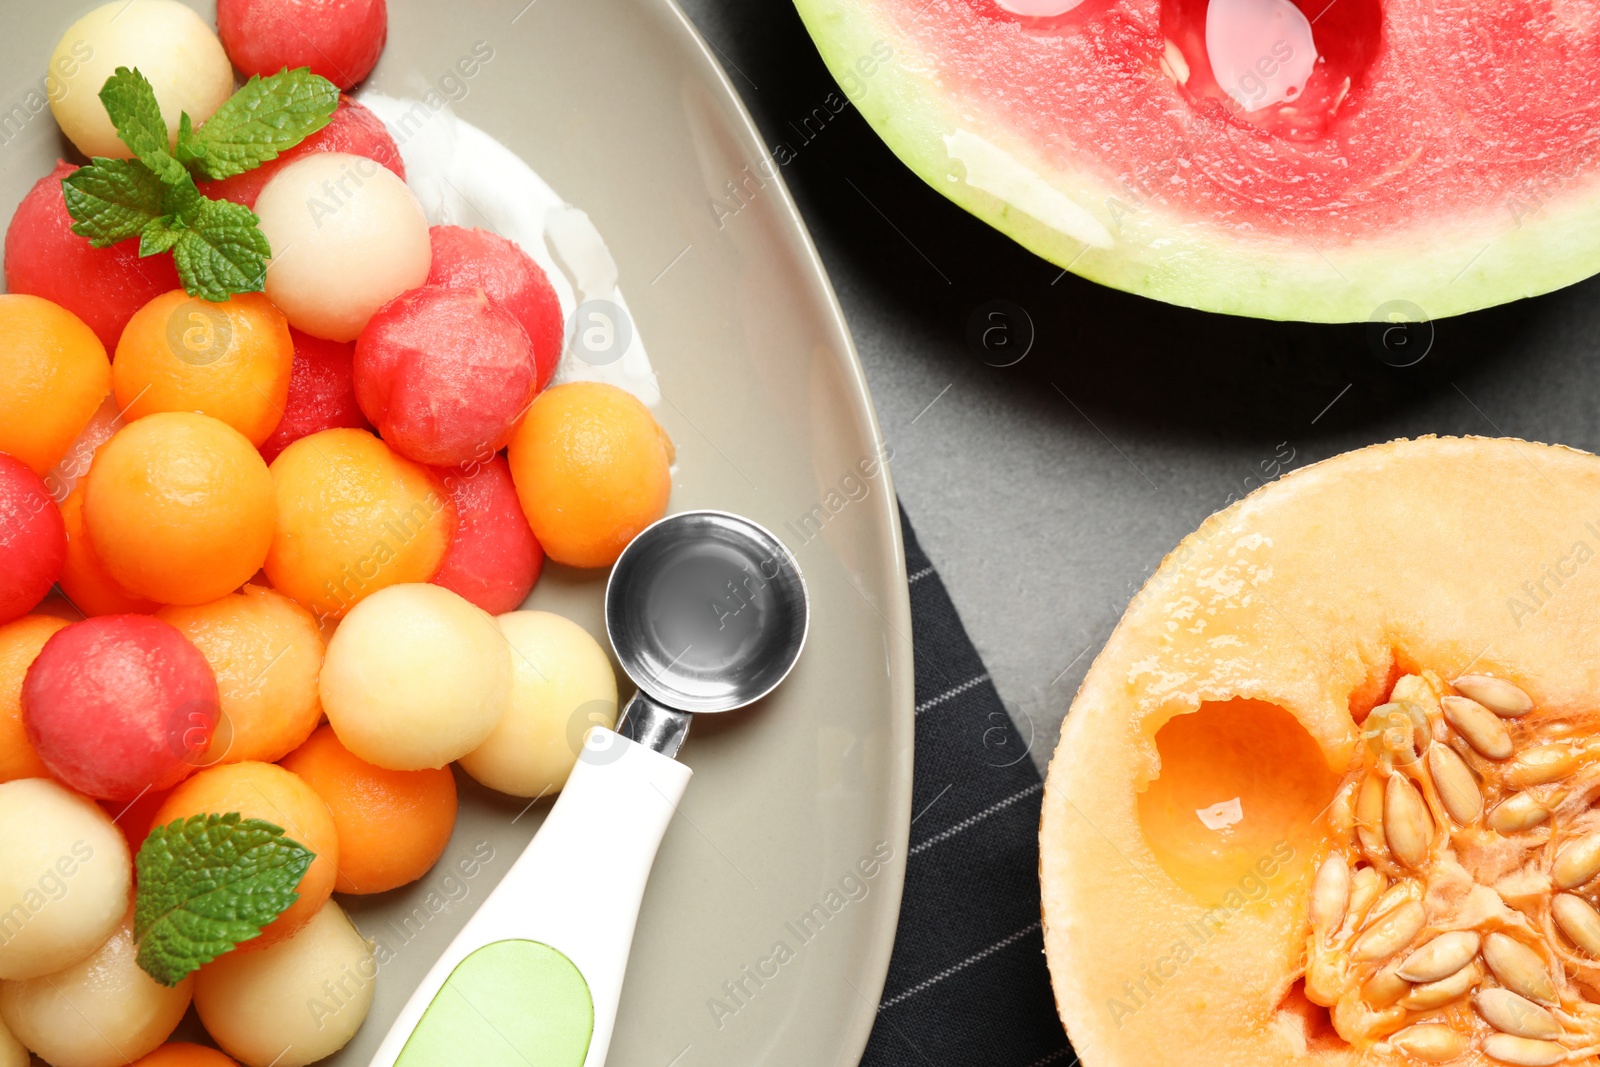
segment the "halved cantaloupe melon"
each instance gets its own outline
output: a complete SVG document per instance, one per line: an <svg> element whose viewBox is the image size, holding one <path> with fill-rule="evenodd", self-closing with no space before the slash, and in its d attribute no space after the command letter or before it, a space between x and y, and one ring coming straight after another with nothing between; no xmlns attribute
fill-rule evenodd
<svg viewBox="0 0 1600 1067"><path fill-rule="evenodd" d="M1365 448L1291 474L1211 518L1172 553L1134 601L1088 674L1069 715L1046 784L1040 836L1045 941L1060 1014L1086 1067L1141 1067L1173 1061L1247 1067L1303 1062L1596 1063L1600 1027L1600 703L1600 457L1516 440L1428 438Z"/></svg>

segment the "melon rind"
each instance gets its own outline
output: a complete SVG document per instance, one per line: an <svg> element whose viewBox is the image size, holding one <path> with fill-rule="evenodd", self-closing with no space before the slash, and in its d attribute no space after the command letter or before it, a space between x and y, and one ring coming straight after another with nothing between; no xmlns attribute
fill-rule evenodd
<svg viewBox="0 0 1600 1067"><path fill-rule="evenodd" d="M1238 913L1135 1014L1114 1022L1108 1000L1125 980L1168 953L1175 936L1205 908L1165 873L1141 834L1138 793L1160 770L1154 734L1172 716L1196 710L1202 701L1241 696L1273 701L1295 715L1340 775L1361 755L1347 699L1396 651L1448 679L1470 669L1510 678L1531 694L1541 712L1593 713L1600 672L1600 458L1575 450L1508 439L1425 438L1364 448L1294 472L1213 516L1174 550L1140 592L1091 667L1066 719L1044 791L1040 844L1045 945L1060 1014L1085 1067L1144 1067L1178 1058L1241 1067L1277 1067L1300 1058L1293 1042L1274 1022L1274 1010L1303 964L1309 874Z"/></svg>
<svg viewBox="0 0 1600 1067"><path fill-rule="evenodd" d="M936 59L925 54L868 0L795 0L796 6L834 78L860 87L850 96L859 111L899 159L939 193L1050 262L1103 285L1201 310L1280 320L1338 322L1447 317L1559 289L1600 272L1600 178L1568 182L1530 217L1517 220L1499 203L1474 216L1417 219L1410 226L1314 244L1298 235L1249 235L1200 219L1175 217L1154 204L1127 215L1110 206L1127 199L1127 192L1083 169L1069 172L1052 168L1031 151L1024 137L985 115L982 101L957 98L939 84ZM1094 217L1113 240L1103 249L1041 222L1011 203L967 184L964 167L947 152L945 139L959 129L979 134ZM886 44L895 55L865 80L853 72L858 62Z"/></svg>

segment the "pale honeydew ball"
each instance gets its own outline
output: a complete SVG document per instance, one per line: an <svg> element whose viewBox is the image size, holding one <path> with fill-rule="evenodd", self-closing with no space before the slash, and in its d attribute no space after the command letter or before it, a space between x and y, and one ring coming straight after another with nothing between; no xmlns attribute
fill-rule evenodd
<svg viewBox="0 0 1600 1067"><path fill-rule="evenodd" d="M216 33L192 9L176 0L114 0L86 14L67 29L51 56L46 86L55 118L69 139L86 155L128 159L132 154L119 138L98 93L117 67L136 68L151 83L171 138L176 138L181 113L187 112L196 127L210 117L234 92L233 68Z"/></svg>
<svg viewBox="0 0 1600 1067"><path fill-rule="evenodd" d="M516 611L499 616L498 623L512 650L512 686L509 709L484 743L460 759L460 766L486 787L516 796L533 797L553 794L563 787L581 751L584 736L592 725L613 728L617 716L618 694L615 676L607 656L596 640L581 626L561 616L541 611Z"/></svg>
<svg viewBox="0 0 1600 1067"><path fill-rule="evenodd" d="M31 1062L30 1055L27 1049L10 1031L0 1019L0 1067L29 1067Z"/></svg>
<svg viewBox="0 0 1600 1067"><path fill-rule="evenodd" d="M337 736L349 751L370 763L393 771L442 767L474 750L488 737L505 714L511 692L511 652L493 617L452 591L432 584L399 584L380 590L360 602L348 613L329 642L320 678L321 703Z"/></svg>
<svg viewBox="0 0 1600 1067"><path fill-rule="evenodd" d="M24 979L49 974L87 958L115 931L128 906L132 881L131 857L124 837L99 805L49 780L33 778L0 783L0 937L0 979Z"/></svg>
<svg viewBox="0 0 1600 1067"><path fill-rule="evenodd" d="M285 167L266 184L253 207L273 252L265 282L266 294L296 328L314 336L337 341L354 341L376 310L401 293L425 284L432 261L427 219L411 190L387 168L369 158L341 153L313 153Z"/></svg>
<svg viewBox="0 0 1600 1067"><path fill-rule="evenodd" d="M337 904L329 900L294 936L258 951L228 953L200 969L195 987L194 1004L207 1031L223 1050L248 1067L302 1067L342 1049L361 1026L370 1010L378 968L372 949Z"/></svg>
<svg viewBox="0 0 1600 1067"><path fill-rule="evenodd" d="M181 1021L190 1003L195 978L187 977L170 989L154 980L137 963L137 946L133 934L133 913L130 907L117 929L90 957L59 972L31 979L0 982L0 1017L18 1039L54 1067L118 1067L147 1054L162 1044Z"/></svg>

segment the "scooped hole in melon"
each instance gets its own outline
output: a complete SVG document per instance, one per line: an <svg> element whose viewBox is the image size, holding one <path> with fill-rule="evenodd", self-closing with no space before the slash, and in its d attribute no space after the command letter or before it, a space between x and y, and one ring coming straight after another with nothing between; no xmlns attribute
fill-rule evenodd
<svg viewBox="0 0 1600 1067"><path fill-rule="evenodd" d="M1383 18L1381 0L1160 0L1160 26L1168 45L1165 64L1179 91L1200 113L1221 117L1292 140L1314 140L1323 137L1338 118L1357 105L1369 71L1381 47Z"/></svg>
<svg viewBox="0 0 1600 1067"><path fill-rule="evenodd" d="M1271 702L1243 698L1202 704L1197 711L1170 718L1155 734L1161 770L1138 797L1138 813L1144 837L1161 867L1181 888L1204 903L1219 903L1233 891L1257 900L1267 886L1295 886L1294 872L1307 864L1320 835L1315 826L1333 799L1338 782L1315 741L1291 713ZM1290 877L1267 877L1289 867Z"/></svg>

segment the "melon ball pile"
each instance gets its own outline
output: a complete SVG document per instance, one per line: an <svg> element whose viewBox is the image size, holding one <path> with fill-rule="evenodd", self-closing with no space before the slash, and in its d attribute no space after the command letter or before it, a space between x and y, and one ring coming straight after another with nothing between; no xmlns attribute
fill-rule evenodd
<svg viewBox="0 0 1600 1067"><path fill-rule="evenodd" d="M551 385L566 342L561 305L545 272L514 242L488 231L427 223L390 134L372 112L344 96L326 126L255 170L199 184L204 194L253 208L272 250L263 290L211 301L183 291L169 255L139 256L138 238L99 249L73 231L61 184L92 156L129 158L97 94L112 70L135 67L149 82L172 137L183 114L202 125L248 76L307 66L343 90L358 84L379 58L388 28L384 0L221 0L216 30L176 0L116 0L68 26L51 60L54 116L83 159L61 162L21 200L6 232L0 335L0 1067L27 1063L29 1052L55 1067L305 1065L339 1050L359 1028L371 1003L377 963L338 897L390 892L422 879L448 851L458 812L458 771L503 794L538 799L562 789L590 726L615 724L619 694L613 665L593 635L567 618L522 608L547 564L602 569L668 507L674 447L647 407L620 388L582 381ZM270 823L311 854L288 905L251 936L169 985L141 965L134 918L148 835L192 817L233 814ZM168 1040L191 1003L217 1048ZM304 1010L331 983L346 992L324 1018Z"/></svg>

